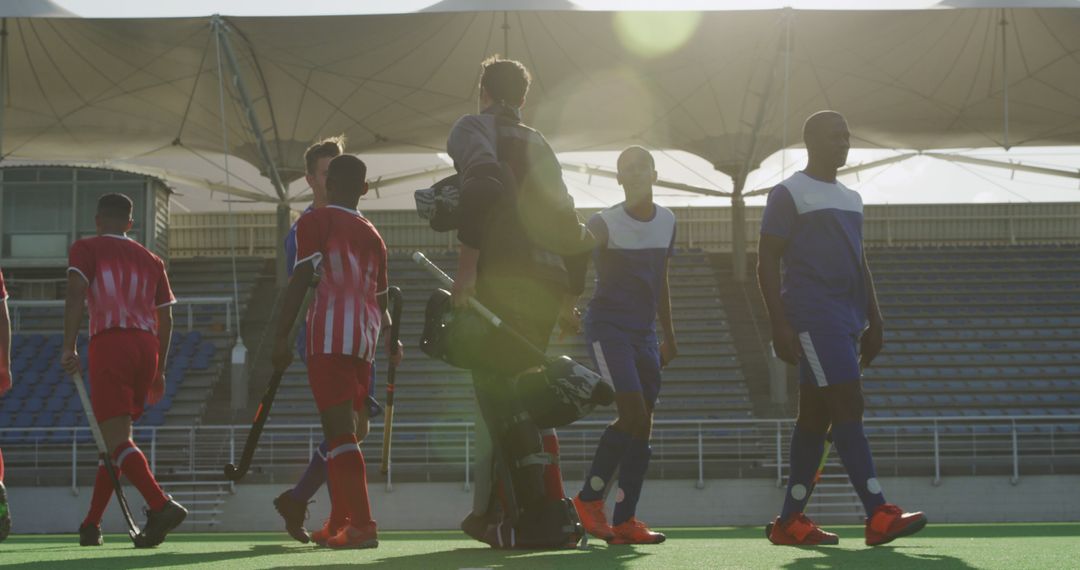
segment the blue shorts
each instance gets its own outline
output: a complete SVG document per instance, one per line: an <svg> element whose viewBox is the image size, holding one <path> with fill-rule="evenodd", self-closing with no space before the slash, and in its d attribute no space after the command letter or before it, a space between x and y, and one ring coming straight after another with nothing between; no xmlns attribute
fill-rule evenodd
<svg viewBox="0 0 1080 570"><path fill-rule="evenodd" d="M858 352L858 336L849 334L823 333L805 331L797 333L803 354L799 362L799 374L800 384L807 384L822 387L859 381L861 374Z"/></svg>
<svg viewBox="0 0 1080 570"><path fill-rule="evenodd" d="M654 335L642 336L624 332L609 326L587 324L585 334L589 354L602 377L612 383L616 392L621 393L641 392L646 404L652 409L656 404L661 386L661 369L659 348Z"/></svg>

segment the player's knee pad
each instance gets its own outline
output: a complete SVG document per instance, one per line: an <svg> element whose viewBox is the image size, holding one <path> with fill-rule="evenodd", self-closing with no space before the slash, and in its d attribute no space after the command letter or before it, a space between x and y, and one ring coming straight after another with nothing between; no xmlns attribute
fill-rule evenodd
<svg viewBox="0 0 1080 570"><path fill-rule="evenodd" d="M560 469L559 464L559 441L554 429L547 429L541 431L544 452L548 454L554 461L544 468L544 474L545 494L547 499L564 499L566 496Z"/></svg>
<svg viewBox="0 0 1080 570"><path fill-rule="evenodd" d="M516 493L522 503L523 508L545 497L545 473L548 468L557 464L557 457L546 450L539 430L527 413L520 413L513 418L510 427L506 433L507 456L513 479Z"/></svg>

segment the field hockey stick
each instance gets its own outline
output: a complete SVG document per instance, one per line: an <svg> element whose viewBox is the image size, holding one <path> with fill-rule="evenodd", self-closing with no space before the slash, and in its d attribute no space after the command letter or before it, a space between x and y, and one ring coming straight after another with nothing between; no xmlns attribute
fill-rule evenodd
<svg viewBox="0 0 1080 570"><path fill-rule="evenodd" d="M382 448L382 458L380 472L385 475L389 472L391 457L391 447L394 411L394 396L396 373L396 366L392 360L389 364L386 391L386 407L384 417L384 426ZM389 340L392 350L397 350L400 328L400 320L402 309L402 297L401 290L395 286L390 286L387 292L387 298L391 316L390 338Z"/></svg>
<svg viewBox="0 0 1080 570"><path fill-rule="evenodd" d="M545 352L540 350L522 335L504 323L504 321L483 305L475 297L470 296L468 300L469 306L478 313L493 326L500 331L512 337L536 357L545 363L549 360ZM412 254L412 259L436 278L446 289L452 289L454 284L453 279L427 258L422 252L417 251Z"/></svg>
<svg viewBox="0 0 1080 570"><path fill-rule="evenodd" d="M262 431L271 411L272 405L284 375L285 370L275 370L265 390L256 413L251 430L249 430L241 456L239 466L232 463L226 464L223 469L225 478L232 482L237 482L244 477L250 468ZM310 286L297 314L304 315L312 295ZM290 330L289 338L294 339L298 321L294 321Z"/></svg>
<svg viewBox="0 0 1080 570"><path fill-rule="evenodd" d="M833 444L833 436L831 424L826 435L824 444L823 453L813 479L807 491L806 501L807 505L817 485L821 479ZM771 534L773 522L769 522L766 526L765 533L768 538Z"/></svg>
<svg viewBox="0 0 1080 570"><path fill-rule="evenodd" d="M80 372L77 372L70 377L74 383L86 416L86 419L96 446L99 452L99 456L114 486L116 498L122 512L129 536L135 546L140 548L140 542L139 538L141 531L135 522L123 491L117 470L111 459L102 433L94 412Z"/></svg>
<svg viewBox="0 0 1080 570"><path fill-rule="evenodd" d="M239 465L229 463L224 466L224 474L227 480L237 482L244 477L250 468L256 448L265 424L268 418L275 397L284 375L284 370L274 372L262 397L251 429L248 433L242 453Z"/></svg>

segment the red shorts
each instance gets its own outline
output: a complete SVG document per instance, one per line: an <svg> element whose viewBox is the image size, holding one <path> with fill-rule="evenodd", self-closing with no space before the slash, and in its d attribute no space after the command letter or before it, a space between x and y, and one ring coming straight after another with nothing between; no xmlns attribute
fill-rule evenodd
<svg viewBox="0 0 1080 570"><path fill-rule="evenodd" d="M307 357L307 367L309 382L319 412L351 400L353 404L353 409L359 411L366 410L366 399L369 393L371 376L371 363L353 356L336 354L314 354Z"/></svg>
<svg viewBox="0 0 1080 570"><path fill-rule="evenodd" d="M92 336L89 346L89 369L91 402L96 419L101 422L111 418L128 415L135 421L141 416L147 393L157 373L159 345L157 337L148 331L128 329L110 329Z"/></svg>

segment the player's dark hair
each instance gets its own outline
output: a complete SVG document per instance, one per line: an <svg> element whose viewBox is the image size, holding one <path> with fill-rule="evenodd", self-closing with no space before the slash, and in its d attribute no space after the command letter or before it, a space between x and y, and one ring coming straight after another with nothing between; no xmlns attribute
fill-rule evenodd
<svg viewBox="0 0 1080 570"><path fill-rule="evenodd" d="M342 191L354 193L361 197L364 193L364 184L366 180L366 164L356 156L345 154L333 158L330 162L327 175L326 185L329 192L337 192Z"/></svg>
<svg viewBox="0 0 1080 570"><path fill-rule="evenodd" d="M132 218L133 206L133 201L126 195L119 193L110 193L104 195L99 198L97 206L97 214L99 217L126 222Z"/></svg>
<svg viewBox="0 0 1080 570"><path fill-rule="evenodd" d="M643 153L648 159L649 165L655 170L655 162L654 158L649 150L639 145L633 145L628 147L621 152L617 160L617 165L622 163L624 158L634 153Z"/></svg>
<svg viewBox="0 0 1080 570"><path fill-rule="evenodd" d="M305 173L309 175L314 174L317 162L320 158L334 158L344 153L346 139L344 134L333 137L330 137L317 142L308 147L304 154L305 164Z"/></svg>
<svg viewBox="0 0 1080 570"><path fill-rule="evenodd" d="M494 101L517 107L522 105L531 82L531 75L523 64L514 60L502 59L497 54L484 60L481 65L482 71L480 85Z"/></svg>

